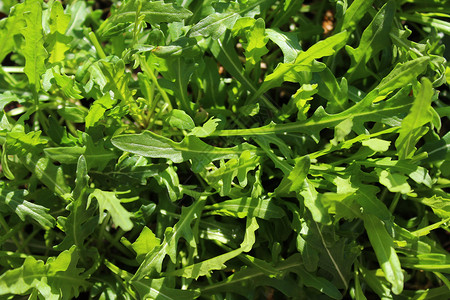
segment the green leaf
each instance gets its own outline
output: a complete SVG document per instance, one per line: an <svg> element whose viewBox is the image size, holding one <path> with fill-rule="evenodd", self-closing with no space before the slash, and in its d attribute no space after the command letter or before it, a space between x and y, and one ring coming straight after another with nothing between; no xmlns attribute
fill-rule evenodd
<svg viewBox="0 0 450 300"><path fill-rule="evenodd" d="M430 59L430 58L425 56L403 63L398 63L395 67L387 76L383 78L374 91L374 94L370 93L361 101L362 105L368 105L370 98L370 102L379 101L383 99L390 93L396 89L401 88L411 83L419 75L425 71Z"/></svg>
<svg viewBox="0 0 450 300"><path fill-rule="evenodd" d="M248 218L247 223L245 236L240 248L233 250L223 254L201 262L186 267L178 270L167 273L166 276L179 276L185 278L193 278L197 280L199 276L204 276L209 274L215 270L221 270L227 267L226 266L225 263L231 259L239 255L244 252L249 252L255 242L255 232L259 227L259 226L255 218Z"/></svg>
<svg viewBox="0 0 450 300"><path fill-rule="evenodd" d="M85 118L86 129L87 128L92 127L96 125L105 115L105 113L107 110L112 108L116 102L115 100L111 99L111 96L107 93L99 99L94 101L94 102L90 107L89 111Z"/></svg>
<svg viewBox="0 0 450 300"><path fill-rule="evenodd" d="M271 286L282 290L283 294L287 294L292 296L293 298L297 291L295 290L298 284L290 285L288 279L281 280L268 278L266 274L261 269L254 267L243 269L235 273L226 279L202 288L200 293L207 295L215 294L221 292L229 292L238 293L242 295L248 295L248 293L254 291L257 286ZM295 254L278 263L274 268L285 274L296 271L303 264L299 254ZM284 286L283 283L287 283Z"/></svg>
<svg viewBox="0 0 450 300"><path fill-rule="evenodd" d="M26 168L53 192L64 198L70 192L70 188L67 184L64 175L63 170L60 166L56 166L46 157L41 157L42 148L41 145L47 143L39 138L41 132L31 132L27 134L17 131L8 133L7 137L8 149L19 157Z"/></svg>
<svg viewBox="0 0 450 300"><path fill-rule="evenodd" d="M65 14L61 3L57 1L53 3L51 10L49 22L50 33L47 37L48 49L49 55L50 53L49 60L50 63L56 63L64 60L65 56L65 52L71 48L68 45L72 39L71 37L65 35L66 29L68 28L71 18L70 14Z"/></svg>
<svg viewBox="0 0 450 300"><path fill-rule="evenodd" d="M368 237L377 257L379 263L385 275L385 277L392 285L392 291L397 295L402 292L404 283L404 275L403 275L399 259L396 252L395 252L393 239L386 230L382 222L376 217L369 214L364 214L364 225L367 231Z"/></svg>
<svg viewBox="0 0 450 300"><path fill-rule="evenodd" d="M103 191L99 189L95 189L88 197L88 207L94 197L98 201L100 217L99 219L99 223L102 223L105 216L103 213L105 210L109 212L115 225L122 228L125 231L130 231L133 227L133 223L131 219L132 214L125 209L121 204L121 201L117 197L115 192Z"/></svg>
<svg viewBox="0 0 450 300"><path fill-rule="evenodd" d="M353 181L354 185L358 187L358 191L354 194L357 202L363 209L364 214L371 214L376 216L380 219L386 223L391 222L392 215L387 208L384 203L380 201L376 195L379 191L379 188L375 186L362 184L355 181Z"/></svg>
<svg viewBox="0 0 450 300"><path fill-rule="evenodd" d="M256 155L250 151L247 150L242 152L238 159L234 158L229 160L225 163L221 163L219 168L209 172L206 174L205 179L212 185L217 183L220 187L220 191L221 195L228 195L231 190L234 178L237 177L239 184L242 188L246 187L248 182L247 177L248 172L257 168L260 162L260 157Z"/></svg>
<svg viewBox="0 0 450 300"><path fill-rule="evenodd" d="M247 71L252 68L261 61L261 57L266 54L267 54L268 50L266 47L266 45L269 39L265 32L265 23L263 19L260 18L255 21L253 26L246 33L247 42L244 46L245 52L244 54L246 58L246 67Z"/></svg>
<svg viewBox="0 0 450 300"><path fill-rule="evenodd" d="M14 49L15 42L14 41L14 36L20 33L25 28L26 24L24 20L25 4L20 4L12 7L8 17L0 23L0 39L3 43L0 43L0 62L3 62L4 58Z"/></svg>
<svg viewBox="0 0 450 300"><path fill-rule="evenodd" d="M197 291L185 290L169 288L165 283L167 281L166 278L160 278L158 279L141 279L136 281L132 281L131 284L137 291L141 299L169 300L188 300L195 299L201 294Z"/></svg>
<svg viewBox="0 0 450 300"><path fill-rule="evenodd" d="M361 101L343 112L336 114L327 114L322 106L317 109L312 117L304 121L300 121L283 124L276 124L272 123L261 127L245 129L233 129L216 131L211 135L222 136L252 136L265 135L277 133L281 134L299 132L309 134L318 141L318 134L322 129L332 127L347 119L352 118L354 124L361 125L361 123L372 121L379 122L393 126L399 126L398 116L404 115L406 110L412 105L407 96L404 89L399 91L396 97L392 97L390 100L375 104L372 102L376 99L383 99L390 93L397 88L405 86L418 76L425 68L429 58L423 57L397 66L378 86Z"/></svg>
<svg viewBox="0 0 450 300"><path fill-rule="evenodd" d="M190 99L187 91L189 82L194 71L196 66L193 62L185 60L183 57L177 57L167 61L168 72L162 72L164 77L172 83L170 88L173 92L175 96L178 107L188 113L192 114L192 103Z"/></svg>
<svg viewBox="0 0 450 300"><path fill-rule="evenodd" d="M247 16L252 17L259 11L259 7L271 4L273 0L252 0L244 2L238 4L230 3L225 11L221 11L210 14L201 20L192 27L189 34L190 37L202 36L205 37L210 36L216 40L228 29L232 28L239 17Z"/></svg>
<svg viewBox="0 0 450 300"><path fill-rule="evenodd" d="M28 217L34 220L41 225L45 229L53 228L56 222L54 218L48 213L49 209L43 206L25 200L25 198L29 193L25 190L16 190L14 191L1 188L0 191L0 207L7 206L9 210L17 214L22 221L25 221L26 217Z"/></svg>
<svg viewBox="0 0 450 300"><path fill-rule="evenodd" d="M428 79L424 78L422 81L421 89L415 98L409 113L402 121L401 127L398 138L395 143L398 150L399 159L411 158L415 151L415 146L419 139L425 132L421 130L424 125L431 121L432 117L431 110L431 102L433 94L432 84Z"/></svg>
<svg viewBox="0 0 450 300"><path fill-rule="evenodd" d="M1 94L0 95L0 111L3 111L5 106L12 102L22 102L22 101L17 95L10 92L11 91L7 91Z"/></svg>
<svg viewBox="0 0 450 300"><path fill-rule="evenodd" d="M83 142L86 148L84 155L88 164L89 169L97 169L102 171L110 161L117 158L117 156L112 150L105 147L105 142L101 139L95 143L94 142L91 136L87 134L83 134L82 137Z"/></svg>
<svg viewBox="0 0 450 300"><path fill-rule="evenodd" d="M71 78L64 74L60 74L60 71L53 68L52 71L53 77L58 87L60 87L66 97L74 99L83 99L81 92L73 78ZM79 121L80 122L84 122L84 118Z"/></svg>
<svg viewBox="0 0 450 300"><path fill-rule="evenodd" d="M48 55L44 45L44 37L42 27L42 0L26 0L24 8L24 19L26 23L26 27L22 29L21 33L24 37L25 43L22 49L22 52L25 58L25 64L24 71L28 78L29 83L33 88L36 93L40 90L41 85L40 81L41 75L45 73L46 70L45 65L45 60Z"/></svg>
<svg viewBox="0 0 450 300"><path fill-rule="evenodd" d="M130 74L125 72L125 66L124 61L115 57L111 57L104 60L99 61L98 65L101 69L102 75L106 78L106 83L104 87L101 86L103 91L105 92L109 90L114 93L114 99L117 99L123 101L123 103L128 104L132 102L132 92L129 88L128 85Z"/></svg>
<svg viewBox="0 0 450 300"><path fill-rule="evenodd" d="M182 142L178 143L167 138L156 134L150 131L146 131L140 134L119 135L111 139L113 145L122 150L147 157L158 158L166 158L171 160L175 163L180 163L187 160L192 160L194 172L199 172L209 163L216 160L237 158L244 151L249 150L254 153L253 147L247 144L244 144L230 148L221 148L210 146L194 136L188 136L184 138Z"/></svg>
<svg viewBox="0 0 450 300"><path fill-rule="evenodd" d="M259 199L247 197L229 200L228 200L205 207L205 210L210 210L212 214L222 215L227 216L232 216L240 218L249 217L257 217L263 219L282 218L284 214L283 210L275 204L273 199Z"/></svg>
<svg viewBox="0 0 450 300"><path fill-rule="evenodd" d="M393 20L396 7L394 1L390 1L383 6L363 33L358 48L354 49L346 45L346 49L351 59L351 65L348 71L350 75L348 78L354 80L365 76L367 72L366 65L369 60L387 46L385 42L388 38Z"/></svg>
<svg viewBox="0 0 450 300"><path fill-rule="evenodd" d="M146 254L150 252L156 247L160 245L160 239L156 237L154 233L146 226L145 225L139 236L133 244L131 245L134 251L136 252L137 256L136 258L138 262L142 262Z"/></svg>
<svg viewBox="0 0 450 300"><path fill-rule="evenodd" d="M318 194L311 181L306 178L303 182L302 189L300 190L300 194L303 198L304 205L308 208L312 215L314 220L320 223L326 224L330 223L330 218L327 210L320 201Z"/></svg>
<svg viewBox="0 0 450 300"><path fill-rule="evenodd" d="M432 180L426 169L420 166L415 165L413 162L407 160L403 161L393 160L389 157L378 159L368 159L364 161L359 161L356 163L364 165L368 167L377 167L384 168L407 175L417 183L427 185L425 186L431 187L432 183Z"/></svg>
<svg viewBox="0 0 450 300"><path fill-rule="evenodd" d="M72 245L76 245L80 249L84 249L84 242L95 229L98 222L97 218L93 216L95 208L87 208L87 192L89 177L87 174L87 168L85 156L80 156L77 165L77 175L75 188L72 192L72 201L67 208L70 212L68 217L58 217L58 225L62 227L66 235L61 243L54 248L60 250L69 249Z"/></svg>
<svg viewBox="0 0 450 300"><path fill-rule="evenodd" d="M331 113L335 113L343 111L347 108L348 104L348 93L347 80L344 76L341 80L339 85L336 78L329 68L326 68L322 71L314 74L313 78L315 78L318 82L318 94L324 98L328 101L327 106L327 110Z"/></svg>
<svg viewBox="0 0 450 300"><path fill-rule="evenodd" d="M195 125L195 124L191 117L183 111L182 110L174 109L168 114L167 118L167 122L172 126L182 130L190 130L194 129Z"/></svg>
<svg viewBox="0 0 450 300"><path fill-rule="evenodd" d="M177 248L177 243L182 236L188 244L193 248L197 246L195 241L194 234L190 225L194 219L198 218L205 204L205 197L200 197L190 207L182 209L182 213L180 219L173 228L171 226L165 230L164 239L162 243L146 255L138 270L137 270L132 279L134 281L142 279L145 276L161 272L164 259L168 254L172 262L176 262Z"/></svg>
<svg viewBox="0 0 450 300"><path fill-rule="evenodd" d="M275 189L275 193L280 196L294 192L299 192L302 188L310 167L310 160L308 156L304 156L295 160L295 165L291 172L281 180L280 185Z"/></svg>
<svg viewBox="0 0 450 300"><path fill-rule="evenodd" d="M211 118L200 127L195 127L191 132L191 134L197 137L206 137L212 134L216 129L220 120L218 119Z"/></svg>
<svg viewBox="0 0 450 300"><path fill-rule="evenodd" d="M400 14L399 15L400 19L405 20L407 20L411 22L416 22L420 24L427 25L431 27L433 27L442 32L448 35L450 35L450 23L446 21L435 18L432 18L425 15L419 13L413 14L402 13Z"/></svg>
<svg viewBox="0 0 450 300"><path fill-rule="evenodd" d="M356 0L352 2L352 3L345 12L342 20L338 20L336 27L342 31L346 30L351 33L355 28L358 23L364 16L370 8L372 6L373 0Z"/></svg>
<svg viewBox="0 0 450 300"><path fill-rule="evenodd" d="M274 28L266 28L265 31L270 40L279 46L283 53L283 63L290 63L294 62L298 55L301 50L297 35L289 32L282 32L281 30Z"/></svg>
<svg viewBox="0 0 450 300"><path fill-rule="evenodd" d="M428 198L424 198L420 200L420 202L432 208L433 212L437 215L442 218L446 218L450 217L450 199L448 198L443 197L435 195L431 196L433 197Z"/></svg>
<svg viewBox="0 0 450 300"><path fill-rule="evenodd" d="M169 3L165 3L162 1L150 1L128 0L118 9L116 13L111 15L111 17L107 19L110 24L115 24L119 23L132 22L136 20L137 9L140 4L139 16L143 16L144 20L150 24L154 24L172 22L178 22L188 18L193 14L190 11L182 7Z"/></svg>
<svg viewBox="0 0 450 300"><path fill-rule="evenodd" d="M42 260L37 260L31 256L27 256L22 266L18 268L7 271L0 276L0 295L6 295L10 294L19 295L30 294L34 291L38 291L45 299L70 299L79 295L81 291L89 287L87 276L83 274L83 269L76 268L79 258L78 250L74 245L70 249L61 253L56 257L50 257L45 264Z"/></svg>
<svg viewBox="0 0 450 300"><path fill-rule="evenodd" d="M317 64L314 64L315 59L317 59L334 54L338 50L344 46L344 44L348 37L347 32L343 32L316 43L307 50L299 54L294 62L290 63L280 63L272 73L266 76L263 83L252 97L250 102L257 100L262 95L270 89L281 85L282 82L286 81L297 82L298 78L297 72L307 71L311 72L318 71Z"/></svg>
<svg viewBox="0 0 450 300"><path fill-rule="evenodd" d="M393 173L387 172L389 171L377 169L377 173L379 177L379 182L388 188L389 190L390 191L394 193L399 192L403 194L406 194L412 191L412 190L410 186L407 182L407 177L401 174Z"/></svg>
<svg viewBox="0 0 450 300"><path fill-rule="evenodd" d="M298 268L298 274L300 275L306 286L315 288L316 289L322 293L334 299L342 299L342 295L336 287L329 281L322 277L316 276L313 275L302 268Z"/></svg>
<svg viewBox="0 0 450 300"><path fill-rule="evenodd" d="M392 142L376 138L370 138L372 139L365 140L361 142L363 146L365 146L369 148L374 151L379 152L383 152L388 151L389 147L391 143Z"/></svg>
<svg viewBox="0 0 450 300"><path fill-rule="evenodd" d="M167 169L167 165L163 164L153 164L149 163L149 159L139 156L133 156L122 160L115 166L114 170L106 172L102 172L102 176L108 176L118 184L129 183L131 184L136 183L142 185L146 185L149 178L151 177L162 176L163 172Z"/></svg>

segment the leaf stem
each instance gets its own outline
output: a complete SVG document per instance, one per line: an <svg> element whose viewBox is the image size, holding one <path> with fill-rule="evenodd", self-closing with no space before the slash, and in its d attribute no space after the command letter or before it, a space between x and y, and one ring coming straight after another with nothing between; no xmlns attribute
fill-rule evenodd
<svg viewBox="0 0 450 300"><path fill-rule="evenodd" d="M139 19L140 13L142 6L142 1L139 0L136 12L134 28L133 33L133 41L132 45L134 46L136 44L139 27Z"/></svg>
<svg viewBox="0 0 450 300"><path fill-rule="evenodd" d="M106 56L96 36L94 32L90 31L88 35L90 40L95 48L100 59L105 59L106 57Z"/></svg>
<svg viewBox="0 0 450 300"><path fill-rule="evenodd" d="M159 84L156 77L151 68L147 63L144 56L140 56L139 58L139 62L145 74L147 74L151 79L160 93L164 100L169 106L170 104L171 111L172 109L172 105L170 99L165 91Z"/></svg>
<svg viewBox="0 0 450 300"><path fill-rule="evenodd" d="M7 234L12 230L6 222L6 221L1 213L0 216L0 225L3 227ZM18 251L22 252L23 248L18 241L15 236L11 235L11 239L17 248Z"/></svg>
<svg viewBox="0 0 450 300"><path fill-rule="evenodd" d="M399 201L401 195L400 193L396 193L392 202L389 208L389 210L392 214L394 212Z"/></svg>

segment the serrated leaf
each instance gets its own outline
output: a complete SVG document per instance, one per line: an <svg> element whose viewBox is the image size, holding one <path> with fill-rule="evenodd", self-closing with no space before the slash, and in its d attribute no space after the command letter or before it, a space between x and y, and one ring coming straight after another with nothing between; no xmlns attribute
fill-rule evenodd
<svg viewBox="0 0 450 300"><path fill-rule="evenodd" d="M420 202L432 208L433 212L437 215L442 218L446 218L450 217L450 198L440 197L442 196L433 195L435 196L433 196L429 198L424 198L420 200Z"/></svg>
<svg viewBox="0 0 450 300"><path fill-rule="evenodd" d="M56 63L64 60L65 56L65 52L71 48L68 45L72 39L71 37L65 35L66 29L68 28L71 18L70 14L65 14L61 3L57 1L53 3L51 10L49 22L50 33L47 37L47 42L49 45L48 50L50 55L49 60L50 63Z"/></svg>
<svg viewBox="0 0 450 300"><path fill-rule="evenodd" d="M194 37L199 36L203 36L205 37L210 36L215 40L219 38L227 29L231 29L234 25L236 21L239 17L249 16L253 17L258 10L261 5L267 5L273 2L272 0L252 0L237 4L231 3L226 11L220 11L209 15L200 21L192 27L189 36Z"/></svg>
<svg viewBox="0 0 450 300"><path fill-rule="evenodd" d="M290 132L300 132L310 134L314 138L318 140L318 135L322 129L332 127L349 118L352 118L354 124L360 125L362 123L370 121L379 122L393 126L400 126L399 117L405 115L411 104L404 90L400 90L396 96L389 100L374 104L373 100L384 98L393 91L408 84L424 71L429 61L429 57L422 57L396 66L392 72L382 80L380 84L370 93L359 102L353 106L342 112L337 114L327 114L322 106L317 109L312 117L304 121L300 121L283 124L276 124L272 123L268 125L260 127L242 130L238 129L234 130L223 130L214 132L212 135L228 136L254 136L278 133L282 134Z"/></svg>
<svg viewBox="0 0 450 300"><path fill-rule="evenodd" d="M52 191L63 198L70 192L70 187L67 185L62 168L60 166L56 166L46 157L41 157L42 145L47 143L45 141L39 138L41 132L31 132L27 134L15 131L8 133L7 137L8 149L10 150L19 157L26 168Z"/></svg>
<svg viewBox="0 0 450 300"><path fill-rule="evenodd" d="M219 121L218 119L211 118L200 127L195 127L191 132L191 134L197 137L206 137L210 135L215 131Z"/></svg>
<svg viewBox="0 0 450 300"><path fill-rule="evenodd" d="M395 11L395 3L391 0L383 6L363 33L358 48L354 49L349 46L345 47L352 61L348 73L349 74L348 78L354 80L365 76L367 72L365 67L370 58L371 58L387 46L383 41L387 41L393 20Z"/></svg>
<svg viewBox="0 0 450 300"><path fill-rule="evenodd" d="M111 214L112 219L114 223L117 227L121 227L125 231L130 231L133 227L133 223L131 220L132 214L125 209L121 204L120 199L118 199L115 192L103 191L99 189L95 189L88 197L88 203L90 203L94 197L98 201L99 209L100 214L99 223L102 223L104 216L103 212L106 210Z"/></svg>
<svg viewBox="0 0 450 300"><path fill-rule="evenodd" d="M422 85L420 90L414 101L409 113L402 121L401 127L398 138L395 143L398 150L399 159L403 159L410 158L414 153L415 145L424 133L421 129L424 125L431 121L432 117L431 110L431 102L433 93L432 84L428 79L424 78L422 81Z"/></svg>
<svg viewBox="0 0 450 300"><path fill-rule="evenodd" d="M308 156L304 156L295 160L295 164L293 169L287 176L283 178L279 186L275 190L275 194L282 196L289 193L294 192L299 192L303 185L309 170L310 164L310 160Z"/></svg>
<svg viewBox="0 0 450 300"><path fill-rule="evenodd" d="M111 109L116 102L108 93L106 93L99 99L94 101L94 102L90 107L89 111L85 118L85 124L86 128L92 127L98 123L104 116L105 112L109 109Z"/></svg>
<svg viewBox="0 0 450 300"><path fill-rule="evenodd" d="M67 218L59 216L58 222L66 234L62 242L54 248L60 250L69 249L72 245L76 245L80 249L84 249L84 240L95 230L98 219L94 215L94 209L87 207L87 192L89 176L87 174L87 168L85 156L80 156L77 165L77 175L74 189L72 192L72 201L67 208L70 212Z"/></svg>
<svg viewBox="0 0 450 300"><path fill-rule="evenodd" d="M427 185L425 186L431 187L432 183L432 180L426 169L420 166L418 166L407 160L403 161L393 160L389 157L378 159L368 159L363 162L358 162L358 163L366 166L375 167L379 167L384 168L405 174L407 175L417 183Z"/></svg>
<svg viewBox="0 0 450 300"><path fill-rule="evenodd" d="M240 248L233 250L223 254L201 262L186 267L178 270L167 273L166 276L180 276L184 278L191 278L198 279L198 277L203 276L210 274L213 270L221 270L226 268L226 262L244 252L249 252L255 242L255 232L259 227L259 226L255 218L248 218L247 223L245 236Z"/></svg>
<svg viewBox="0 0 450 300"><path fill-rule="evenodd" d="M167 287L165 283L167 278L160 278L158 279L145 279L135 280L130 283L137 291L141 299L169 300L188 300L195 299L201 294L197 291L175 289Z"/></svg>
<svg viewBox="0 0 450 300"><path fill-rule="evenodd" d="M22 30L26 25L24 18L25 4L20 4L12 7L8 17L0 23L0 39L3 43L0 43L0 62L3 62L4 58L13 50L14 46L14 35L21 33Z"/></svg>
<svg viewBox="0 0 450 300"><path fill-rule="evenodd" d="M323 97L328 101L326 108L331 113L335 113L343 111L347 108L348 104L348 92L347 81L346 76L342 78L339 85L336 78L329 68L326 68L322 71L314 74L312 78L317 78L318 86L318 94Z"/></svg>
<svg viewBox="0 0 450 300"><path fill-rule="evenodd" d="M363 209L363 214L371 214L376 216L380 219L385 222L391 222L392 215L383 202L380 201L376 195L379 191L379 188L375 186L367 185L354 182L354 186L358 187L358 190L355 194L355 198L357 202Z"/></svg>
<svg viewBox="0 0 450 300"><path fill-rule="evenodd" d="M342 295L336 287L335 285L334 285L329 281L322 277L316 276L308 272L302 268L299 268L297 272L300 275L306 286L315 288L316 289L322 293L334 299L342 299Z"/></svg>
<svg viewBox="0 0 450 300"><path fill-rule="evenodd" d="M234 40L227 31L222 39L214 40L211 45L210 50L214 56L234 78L239 81L239 83L243 85L245 89L253 93L257 92L257 88L253 82L246 76L245 76L243 68L238 55L235 50L234 45Z"/></svg>
<svg viewBox="0 0 450 300"><path fill-rule="evenodd" d="M118 9L116 13L111 16L108 20L109 23L114 24L128 22L134 22L136 19L136 15L138 6L141 5L139 13L139 16L143 16L144 20L149 23L154 24L172 22L178 22L190 17L193 14L185 8L169 3L165 3L162 1L150 1L128 0Z"/></svg>
<svg viewBox="0 0 450 300"><path fill-rule="evenodd" d="M64 74L60 74L59 70L52 69L53 77L57 85L62 91L66 97L74 99L82 99L83 97L80 90L77 85L74 79L69 77L68 76ZM83 122L85 118L83 118L81 122Z"/></svg>
<svg viewBox="0 0 450 300"><path fill-rule="evenodd" d="M22 49L23 54L25 58L25 64L24 71L28 78L29 83L33 88L36 93L40 90L41 85L40 81L41 75L45 73L46 70L45 65L45 60L48 55L44 45L44 37L42 27L42 0L26 0L24 8L24 19L26 23L26 27L21 30L21 32L25 40L25 44Z"/></svg>
<svg viewBox="0 0 450 300"><path fill-rule="evenodd" d="M111 141L113 145L122 150L147 157L160 158L166 158L171 160L176 163L180 163L191 159L193 163L193 170L197 172L201 171L203 167L212 161L223 159L230 159L238 157L244 151L254 149L250 145L244 144L230 148L221 148L210 146L194 136L188 136L184 138L182 142L178 143L149 131L146 131L141 134L134 134L115 136Z"/></svg>
<svg viewBox="0 0 450 300"><path fill-rule="evenodd" d="M60 253L58 257L50 257L45 264L42 260L37 260L31 256L28 256L21 267L7 271L0 276L0 295L6 295L10 294L17 295L31 294L33 291L37 291L46 299L70 299L79 295L81 291L90 286L82 269L76 267L79 259L79 254L76 246L72 246L70 249Z"/></svg>
<svg viewBox="0 0 450 300"><path fill-rule="evenodd" d="M292 297L298 292L296 284L293 284L287 279L282 280L269 278L263 271L255 267L248 267L250 268L245 268L233 274L226 279L205 287L201 289L202 294L208 295L220 292L231 292L247 296L257 287L261 285L266 286L271 286L282 290L283 293ZM274 268L285 274L292 272L294 272L303 264L299 254L295 254L284 260L278 263Z"/></svg>
<svg viewBox="0 0 450 300"><path fill-rule="evenodd" d="M314 66L314 60L334 54L338 50L343 46L348 37L347 32L343 32L316 43L307 50L299 54L293 63L280 63L273 72L265 77L265 79L263 83L252 97L250 102L254 101L270 89L281 85L282 81L295 81L298 77L297 72L306 71L312 72L317 71L317 67Z"/></svg>
<svg viewBox="0 0 450 300"><path fill-rule="evenodd" d="M255 21L254 25L249 29L250 30L246 33L247 43L244 47L245 52L247 71L251 68L253 68L257 63L261 61L261 57L266 54L267 54L268 50L266 47L266 45L269 39L265 32L265 23L263 19L260 18Z"/></svg>
<svg viewBox="0 0 450 300"><path fill-rule="evenodd" d="M164 259L168 254L173 263L176 259L177 243L182 236L186 242L193 248L197 246L194 238L194 234L190 225L193 220L199 216L205 204L205 197L200 197L190 207L182 209L182 213L180 219L173 228L170 227L166 229L163 242L146 255L138 270L137 270L132 279L134 281L139 280L150 274L160 273L162 269L162 264Z"/></svg>
<svg viewBox="0 0 450 300"><path fill-rule="evenodd" d="M161 164L152 164L147 161L150 160L140 156L133 156L125 159L115 166L115 170L108 172L103 172L102 174L107 176L111 176L118 184L127 182L131 184L131 183L135 182L141 185L146 185L149 178L158 176L162 176L162 172L163 173L167 167L167 165Z"/></svg>
<svg viewBox="0 0 450 300"><path fill-rule="evenodd" d="M102 74L104 78L97 76L94 77L102 79L96 79L97 81L102 80L106 81L103 88L101 83L99 84L104 92L111 90L114 94L114 98L123 101L123 103L128 104L132 102L132 91L129 89L128 84L130 77L129 73L125 72L125 66L124 61L115 57L111 57L104 60L99 61L98 66L101 70ZM93 71L99 72L97 69L91 67Z"/></svg>
<svg viewBox="0 0 450 300"><path fill-rule="evenodd" d="M54 218L48 213L49 209L43 206L24 200L28 193L26 190L14 190L14 191L1 188L0 191L0 206L6 206L13 212L17 214L22 221L25 221L26 217L28 217L34 220L42 226L43 228L48 229L54 227L56 222Z"/></svg>
<svg viewBox="0 0 450 300"><path fill-rule="evenodd" d="M240 184L239 185L243 188L247 186L247 173L257 168L260 162L260 157L256 155L250 151L247 150L242 152L239 158L234 158L229 160L225 163L221 163L220 167L218 169L211 171L206 174L205 179L211 184L220 184L220 191L221 195L229 195L233 181L236 176Z"/></svg>
<svg viewBox="0 0 450 300"><path fill-rule="evenodd" d="M232 216L240 218L249 217L257 217L263 219L282 218L284 214L283 210L275 204L273 199L258 199L247 197L229 200L228 200L205 207L205 210L210 210L212 214L228 216Z"/></svg>
<svg viewBox="0 0 450 300"><path fill-rule="evenodd" d="M314 220L321 223L326 224L330 223L330 218L327 210L320 201L318 194L311 181L307 179L304 179L302 187L299 193L303 198L304 205L308 208L312 215Z"/></svg>

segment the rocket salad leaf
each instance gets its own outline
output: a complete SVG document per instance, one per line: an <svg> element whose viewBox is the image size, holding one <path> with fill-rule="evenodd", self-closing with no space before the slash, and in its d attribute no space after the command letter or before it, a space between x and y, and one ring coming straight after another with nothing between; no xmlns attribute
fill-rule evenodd
<svg viewBox="0 0 450 300"><path fill-rule="evenodd" d="M450 220L449 87L450 12L447 0L371 1L355 0L304 1L282 0L114 0L108 1L0 0L0 299L15 299L225 299L444 299L450 292L450 259L448 237Z"/></svg>

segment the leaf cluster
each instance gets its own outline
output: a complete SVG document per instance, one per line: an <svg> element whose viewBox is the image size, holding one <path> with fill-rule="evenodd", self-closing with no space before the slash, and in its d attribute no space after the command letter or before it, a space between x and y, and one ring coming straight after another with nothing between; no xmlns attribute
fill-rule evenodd
<svg viewBox="0 0 450 300"><path fill-rule="evenodd" d="M449 85L450 13L448 0L332 0L328 1L258 0L174 0L76 1L10 0L0 2L0 11L7 16L0 21L0 147L0 298L5 299L142 299L445 299L450 293L450 259L448 239L450 219Z"/></svg>

